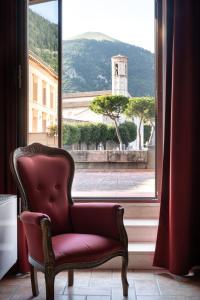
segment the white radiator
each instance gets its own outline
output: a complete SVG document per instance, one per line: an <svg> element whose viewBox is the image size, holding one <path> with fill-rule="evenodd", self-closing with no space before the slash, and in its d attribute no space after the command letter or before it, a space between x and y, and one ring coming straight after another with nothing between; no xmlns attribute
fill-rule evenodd
<svg viewBox="0 0 200 300"><path fill-rule="evenodd" d="M12 266L16 263L17 257L17 199L15 195L0 195L0 279L5 275Z"/></svg>

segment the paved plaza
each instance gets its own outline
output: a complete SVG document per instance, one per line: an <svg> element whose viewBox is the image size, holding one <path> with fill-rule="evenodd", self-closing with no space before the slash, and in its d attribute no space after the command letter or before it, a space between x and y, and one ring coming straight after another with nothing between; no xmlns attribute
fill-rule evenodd
<svg viewBox="0 0 200 300"><path fill-rule="evenodd" d="M73 184L72 195L74 197L121 197L119 198L128 197L155 197L155 172L152 170L129 170L111 171L83 170L75 170L75 176Z"/></svg>

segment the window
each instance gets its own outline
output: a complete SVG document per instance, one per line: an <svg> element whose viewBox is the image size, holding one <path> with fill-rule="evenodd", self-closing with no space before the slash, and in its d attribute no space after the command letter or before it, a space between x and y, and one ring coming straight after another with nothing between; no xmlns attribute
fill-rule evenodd
<svg viewBox="0 0 200 300"><path fill-rule="evenodd" d="M46 105L46 82L44 81L42 81L42 104L45 105Z"/></svg>
<svg viewBox="0 0 200 300"><path fill-rule="evenodd" d="M33 101L38 101L38 77L34 74L32 74L33 87L33 91L32 96Z"/></svg>
<svg viewBox="0 0 200 300"><path fill-rule="evenodd" d="M128 117L123 112L114 120L107 115L97 113L90 109L90 104L98 96L123 96L129 98L141 98L146 97L155 98L154 92L155 88L154 13L154 0L127 0L126 6L122 1L117 8L114 0L95 2L88 0L63 0L63 28L63 62L62 109L58 101L61 96L61 88L60 81L61 69L58 62L59 40L61 27L58 22L58 1L30 1L28 20L29 26L29 74L36 74L29 76L29 109L28 113L29 123L29 141L41 142L45 144L58 145L58 136L62 141L62 147L71 152L76 164L76 172L73 187L73 198L112 198L122 200L156 199L155 170L155 149L157 144L155 116L147 121L144 117L142 119L134 115ZM54 32L53 37L47 40L52 42L47 45L46 33L51 34L52 27ZM45 21L48 29L44 31L44 26L37 23L36 19ZM123 142L120 142L115 126L116 121ZM132 56L127 51L134 48L138 55ZM80 40L84 42L84 48L79 45ZM60 134L61 121L63 133L62 138ZM110 48L111 44L118 46L114 49ZM91 45L95 47L95 51L91 50ZM102 22L102 12L104 16L104 22ZM48 139L52 136L52 144ZM39 38L34 34L39 32ZM134 28L134 30L127 30L127 28ZM129 33L132 33L131 41ZM74 44L74 50L70 46ZM102 54L103 49L107 52ZM118 12L123 11L123 15ZM107 8L105 13L105 4Z"/></svg>
<svg viewBox="0 0 200 300"><path fill-rule="evenodd" d="M63 130L63 148L67 149L73 156L76 164L76 170L73 188L73 197L88 198L140 199L156 199L155 168L156 129L155 69L154 25L155 21L154 14L154 0L129 0L116 4L115 0L94 2L89 0L69 0L63 2L63 88L62 122ZM106 101L118 101L118 106L111 106L106 107L100 104L103 98L106 106ZM114 111L110 112L111 107Z"/></svg>
<svg viewBox="0 0 200 300"><path fill-rule="evenodd" d="M51 85L50 87L50 107L53 108L54 106L54 89Z"/></svg>
<svg viewBox="0 0 200 300"><path fill-rule="evenodd" d="M115 75L118 75L118 64L115 64Z"/></svg>
<svg viewBox="0 0 200 300"><path fill-rule="evenodd" d="M42 131L43 133L46 132L47 128L47 114L43 112L42 115Z"/></svg>
<svg viewBox="0 0 200 300"><path fill-rule="evenodd" d="M32 126L30 126L30 131L33 132L33 133L38 131L38 112L34 109L32 109L32 119L31 117L32 122Z"/></svg>

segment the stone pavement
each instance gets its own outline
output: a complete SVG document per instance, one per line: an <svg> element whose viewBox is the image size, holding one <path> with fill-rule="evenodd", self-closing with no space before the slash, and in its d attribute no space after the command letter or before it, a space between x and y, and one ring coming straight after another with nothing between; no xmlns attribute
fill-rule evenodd
<svg viewBox="0 0 200 300"><path fill-rule="evenodd" d="M75 176L73 184L72 195L74 197L125 197L155 197L155 170L122 170L114 171L82 170L80 169L75 171Z"/></svg>

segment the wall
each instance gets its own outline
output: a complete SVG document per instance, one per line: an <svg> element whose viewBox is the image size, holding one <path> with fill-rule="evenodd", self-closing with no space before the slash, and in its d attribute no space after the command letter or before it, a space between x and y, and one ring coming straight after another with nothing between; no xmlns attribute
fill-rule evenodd
<svg viewBox="0 0 200 300"><path fill-rule="evenodd" d="M116 169L143 169L147 168L148 159L147 158L147 151L119 151L109 150L105 151L91 150L88 151L84 150L75 150L70 152L76 163L76 168L79 169Z"/></svg>
<svg viewBox="0 0 200 300"><path fill-rule="evenodd" d="M36 142L34 143L39 143L52 147L58 147L58 138L57 136L53 137L48 135L45 133L30 133L28 134L28 138L29 144Z"/></svg>

